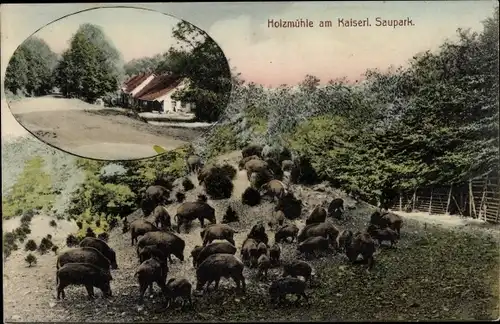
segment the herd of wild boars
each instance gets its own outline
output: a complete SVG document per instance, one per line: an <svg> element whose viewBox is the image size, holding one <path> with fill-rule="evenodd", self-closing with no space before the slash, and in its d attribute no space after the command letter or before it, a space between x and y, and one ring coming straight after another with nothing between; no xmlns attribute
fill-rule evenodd
<svg viewBox="0 0 500 324"><path fill-rule="evenodd" d="M269 269L282 269L278 278L269 284L268 293L272 301L282 301L288 293L308 300L305 291L313 276L313 269L307 260L320 255L342 253L351 263L357 263L360 256L367 265L368 272L373 268L376 246L387 240L392 246L398 241L403 221L400 216L380 209L371 215L368 228L361 230L342 229L336 224L345 217L344 202L341 198L334 198L329 202L316 205L305 219L305 224L300 230L293 220L303 215L304 204L295 196L291 187L286 185L282 174L298 166L287 150L263 153L263 148L257 145L251 145L242 150L242 158L238 165L241 170L246 170L251 187L261 198L268 197L274 202L274 209L265 221L255 222L241 245L237 246L235 239L236 230L228 224L238 221L238 212L228 207L222 223L217 223L215 208L211 206L206 195L201 194L193 201L181 201L173 218L165 208L170 202L171 189L156 184L145 189L141 205L144 216L131 222L124 219L123 234L130 231L131 245L135 246L138 262L137 269L133 276L139 285L138 300L142 302L147 289L152 293L155 284L159 287L168 306L178 298L192 305L191 295L193 290L207 292L212 283L217 290L222 278L231 279L242 293L246 292L248 278L244 275L245 268L254 270L258 280L267 280ZM81 241L80 246L63 252L57 258L57 297L64 296L64 288L69 285L85 285L90 299L94 296L93 287L99 288L105 296L111 296L111 270L118 269L115 251L105 242L96 238L88 237ZM199 243L190 252L196 283L192 283L182 276L172 277L170 264L174 262L172 256L184 263L186 242L178 235L182 232L189 233L190 224L195 220L199 221L201 228ZM203 183L212 168L217 166L204 166L200 157L192 155L186 159L188 170L197 173L199 184ZM295 246L296 254L291 260L281 260L284 246ZM184 188L194 188L184 183Z"/></svg>

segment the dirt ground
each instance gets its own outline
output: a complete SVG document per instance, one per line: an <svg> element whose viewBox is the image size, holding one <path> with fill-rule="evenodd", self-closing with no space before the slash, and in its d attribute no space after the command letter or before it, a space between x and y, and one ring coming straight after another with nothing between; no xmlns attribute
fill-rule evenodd
<svg viewBox="0 0 500 324"><path fill-rule="evenodd" d="M156 155L152 145L159 145L168 150L177 148L193 140L202 134L204 130L184 128L175 128L162 125L153 125L119 114L107 115L99 114L100 107L88 104L75 99L68 99L48 96L39 98L30 98L10 103L11 112L19 123L41 140L53 146L72 154L91 158L109 160L132 159L151 157Z"/></svg>
<svg viewBox="0 0 500 324"><path fill-rule="evenodd" d="M133 275L138 265L135 248L131 246L130 233L123 233L119 227L110 233L109 244L116 252L119 269L112 271L113 280L112 287L114 296L109 299L101 299L99 290L95 289L98 299L93 301L87 301L84 287L66 287L66 299L61 301L55 300L55 272L56 256L52 254L38 256L38 264L29 269L23 259L25 251L15 251L4 265L4 312L6 320L23 321L89 321L112 322L181 321L272 321L279 320L308 321L312 320L333 321L352 319L367 320L421 319L418 304L410 300L407 307L398 318L386 317L387 305L369 306L370 315L363 310L349 308L351 304L358 303L360 298L356 289L352 297L347 287L355 285L374 292L377 300L366 300L367 303L378 303L379 291L388 294L395 290L395 295L386 297L393 303L406 296L396 290L400 288L371 287L379 283L384 284L384 277L392 263L397 270L397 260L410 253L423 238L415 231L423 227L407 219L403 238L397 250L377 251L378 269L372 277L368 277L362 270L349 266L343 255L334 255L311 261L316 284L307 291L312 297L312 305L308 308L297 306L275 311L269 303L267 290L271 281L277 279L281 273L280 268L271 269L267 280L258 280L256 270L245 268L244 273L247 283L247 293L243 295L234 290L234 281L222 279L219 292L212 292L202 296L194 295L195 309L189 311L177 309L164 310L159 297L147 299L143 305L138 304L138 285ZM233 196L226 200L208 200L209 204L215 208L218 224L229 204L237 211L240 221L230 224L237 232L235 238L238 258L242 243L252 225L261 220L266 221L272 212L273 204L266 201L255 207L244 206L241 202L241 193L248 187L246 171L239 171L234 182ZM304 225L304 219L316 204L338 197L343 197L349 214L345 220L335 222L339 228L355 230L363 227L374 206L356 202L348 197L339 195L322 184L312 187L292 186L292 190L304 202L303 217L293 222L301 229ZM201 245L199 221L194 221L188 233L182 228L180 236L187 243L184 251L185 261L181 262L173 256L174 263L170 265L169 278L183 277L196 284L195 272L189 255L194 246ZM283 261L297 258L296 244L281 244ZM395 273L392 282L411 291L409 280L410 274ZM188 200L194 200L203 189L198 186L186 194ZM175 203L168 206L168 212L173 217L179 204ZM238 154L231 154L220 159L234 162ZM128 217L129 221L140 217L143 213L139 210ZM274 233L266 226L270 241L274 242ZM424 285L431 279L414 277ZM430 297L423 295L419 301L423 305ZM442 290L443 302L446 303L446 290ZM470 311L465 311L464 318L471 318ZM431 275L438 272L437 268L430 268ZM193 176L189 176L196 186L198 180ZM436 305L436 309L443 307L456 307ZM449 318L440 313L440 318ZM343 308L346 314L339 314Z"/></svg>

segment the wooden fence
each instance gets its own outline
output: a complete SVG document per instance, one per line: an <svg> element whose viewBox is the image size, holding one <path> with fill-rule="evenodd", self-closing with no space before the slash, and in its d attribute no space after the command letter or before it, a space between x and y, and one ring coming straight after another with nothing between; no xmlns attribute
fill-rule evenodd
<svg viewBox="0 0 500 324"><path fill-rule="evenodd" d="M481 219L489 222L496 223L500 223L500 178L497 170L493 170L488 173L470 180L464 183L440 187L424 188L420 188L408 193L402 193L391 203L391 207L404 211L425 212L431 214L451 214Z"/></svg>

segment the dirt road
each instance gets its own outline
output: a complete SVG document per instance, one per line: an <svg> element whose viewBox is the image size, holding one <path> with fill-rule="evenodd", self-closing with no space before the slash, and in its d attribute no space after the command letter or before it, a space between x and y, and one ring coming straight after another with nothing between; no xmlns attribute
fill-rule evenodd
<svg viewBox="0 0 500 324"><path fill-rule="evenodd" d="M100 107L88 104L76 99L69 99L48 96L37 98L30 98L8 104L17 121L39 139L68 153L91 158L111 160L132 159L151 157L156 155L152 145L159 145L168 150L177 148L193 140L203 133L201 129L177 128L149 124L121 115L105 115L99 114Z"/></svg>

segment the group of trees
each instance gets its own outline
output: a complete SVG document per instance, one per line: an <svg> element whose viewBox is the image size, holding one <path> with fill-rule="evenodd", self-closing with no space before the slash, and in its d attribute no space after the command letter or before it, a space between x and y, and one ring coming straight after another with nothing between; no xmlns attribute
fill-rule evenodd
<svg viewBox="0 0 500 324"><path fill-rule="evenodd" d="M285 85L271 91L254 84L241 84L241 80L234 80L233 96L224 120L213 131L204 146L212 151L208 155L218 154L222 150L239 148L250 142L291 146L298 155L309 157L320 179L330 181L336 185L370 200L419 187L457 183L491 170L498 165L498 43L498 7L494 16L484 21L484 30L480 33L458 30L458 40L444 42L436 52L427 51L414 56L406 67L392 68L387 71L368 70L364 81L353 85L341 80L332 80L324 87L318 87L320 80L310 75L295 89Z"/></svg>
<svg viewBox="0 0 500 324"><path fill-rule="evenodd" d="M54 82L53 77L53 71L57 63L58 57L43 40L32 36L25 41L17 48L6 69L5 84L5 88L14 94L28 96L38 96L47 94L52 90Z"/></svg>

